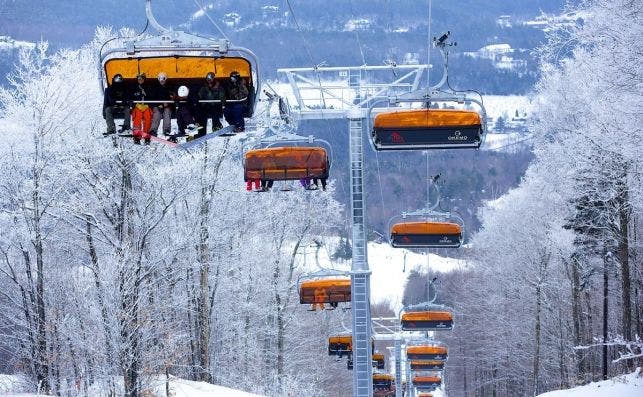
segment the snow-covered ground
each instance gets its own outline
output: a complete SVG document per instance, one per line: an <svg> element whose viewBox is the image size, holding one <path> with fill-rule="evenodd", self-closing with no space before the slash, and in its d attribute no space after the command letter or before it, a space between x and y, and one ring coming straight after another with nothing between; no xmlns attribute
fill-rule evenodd
<svg viewBox="0 0 643 397"><path fill-rule="evenodd" d="M639 397L643 396L643 375L640 367L634 373L615 377L606 381L596 382L566 390L561 390L549 392L539 395L539 397L630 397Z"/></svg>
<svg viewBox="0 0 643 397"><path fill-rule="evenodd" d="M248 393L232 389L203 382L197 382L185 380L178 378L172 378L170 382L170 389L174 391L174 396L177 397L262 397L262 396ZM155 388L154 392L155 396L161 397L165 397L165 384L161 383Z"/></svg>
<svg viewBox="0 0 643 397"><path fill-rule="evenodd" d="M224 387L201 382L190 381L178 378L171 378L170 383L170 389L174 397L265 397L262 396ZM28 383L21 375L4 375L0 374L0 396L5 397L46 397L43 395L28 393ZM165 377L159 377L152 391L154 397L165 397ZM103 390L91 390L95 392L97 397L105 395Z"/></svg>
<svg viewBox="0 0 643 397"><path fill-rule="evenodd" d="M0 36L0 51L7 50L12 50L20 48L29 48L27 49L35 48L35 43L23 41L16 40L8 36Z"/></svg>
<svg viewBox="0 0 643 397"><path fill-rule="evenodd" d="M0 396L6 397L17 396L35 396L32 394L25 394L29 391L34 389L34 385L29 382L26 378L20 375L8 375L0 374Z"/></svg>

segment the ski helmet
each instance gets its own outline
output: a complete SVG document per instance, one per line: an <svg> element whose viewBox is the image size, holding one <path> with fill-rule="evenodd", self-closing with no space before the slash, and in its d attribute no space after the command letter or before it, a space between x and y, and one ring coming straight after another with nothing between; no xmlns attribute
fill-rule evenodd
<svg viewBox="0 0 643 397"><path fill-rule="evenodd" d="M161 82L167 80L167 74L164 72L160 72L158 75L158 81Z"/></svg>
<svg viewBox="0 0 643 397"><path fill-rule="evenodd" d="M112 83L119 83L123 82L123 78L121 74L117 74L113 76Z"/></svg>
<svg viewBox="0 0 643 397"><path fill-rule="evenodd" d="M215 73L213 72L208 72L205 78L206 80L206 81L210 82L214 80L215 78Z"/></svg>
<svg viewBox="0 0 643 397"><path fill-rule="evenodd" d="M179 97L187 97L189 94L189 88L183 85L178 88L178 92L177 93Z"/></svg>

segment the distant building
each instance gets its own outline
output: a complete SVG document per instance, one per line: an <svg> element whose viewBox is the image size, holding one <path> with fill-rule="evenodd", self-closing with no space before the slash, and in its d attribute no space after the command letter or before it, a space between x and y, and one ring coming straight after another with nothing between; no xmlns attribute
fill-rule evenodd
<svg viewBox="0 0 643 397"><path fill-rule="evenodd" d="M419 63L419 53L412 52L414 53L406 53L403 58L402 63L408 65L418 65Z"/></svg>
<svg viewBox="0 0 643 397"><path fill-rule="evenodd" d="M262 11L262 16L265 18L273 18L279 16L279 7L277 6L268 5L266 6L261 7Z"/></svg>
<svg viewBox="0 0 643 397"><path fill-rule="evenodd" d="M351 19L347 21L344 27L344 31L367 30L365 29L371 28L370 27L372 23L370 20L363 18L359 18L355 19Z"/></svg>
<svg viewBox="0 0 643 397"><path fill-rule="evenodd" d="M238 25L240 21L241 17L238 13L234 12L232 13L228 13L223 16L222 20L224 24L230 27L233 27Z"/></svg>
<svg viewBox="0 0 643 397"><path fill-rule="evenodd" d="M35 43L23 41L16 40L9 36L0 36L0 50L11 50L21 48L28 48L32 49L35 48Z"/></svg>
<svg viewBox="0 0 643 397"><path fill-rule="evenodd" d="M499 27L504 28L510 28L512 27L511 16L509 15L501 15L496 19L496 23Z"/></svg>
<svg viewBox="0 0 643 397"><path fill-rule="evenodd" d="M481 48L474 52L465 52L464 55L474 58L488 59L493 63L495 67L499 69L522 70L527 67L527 62L523 59L515 59L512 55L516 51L508 44L492 44Z"/></svg>
<svg viewBox="0 0 643 397"><path fill-rule="evenodd" d="M559 15L551 15L543 13L531 20L522 22L522 25L540 29L544 31L550 31L551 29L566 26L575 26L583 20L584 14L582 13L575 13L572 12Z"/></svg>

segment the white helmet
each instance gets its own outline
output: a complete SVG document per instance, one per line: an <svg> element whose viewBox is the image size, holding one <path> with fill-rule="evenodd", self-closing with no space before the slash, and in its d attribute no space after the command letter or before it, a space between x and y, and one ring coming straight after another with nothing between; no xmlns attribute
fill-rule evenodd
<svg viewBox="0 0 643 397"><path fill-rule="evenodd" d="M189 88L183 85L178 88L178 92L177 93L179 97L187 97L189 94Z"/></svg>
<svg viewBox="0 0 643 397"><path fill-rule="evenodd" d="M164 72L160 72L157 77L159 81L163 81L167 80L167 74Z"/></svg>

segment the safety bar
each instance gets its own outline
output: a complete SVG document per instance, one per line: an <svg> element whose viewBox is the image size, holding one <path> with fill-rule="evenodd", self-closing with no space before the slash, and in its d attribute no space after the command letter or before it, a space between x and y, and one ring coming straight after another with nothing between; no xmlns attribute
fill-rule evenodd
<svg viewBox="0 0 643 397"><path fill-rule="evenodd" d="M116 104L130 103L153 104L164 104L181 103L185 103L190 102L183 100L179 101L169 100L171 101L161 100L147 100L143 101L115 101ZM249 98L245 97L247 98L236 100L199 100L195 102L202 103L224 103L222 104L229 103L238 103L246 101Z"/></svg>

